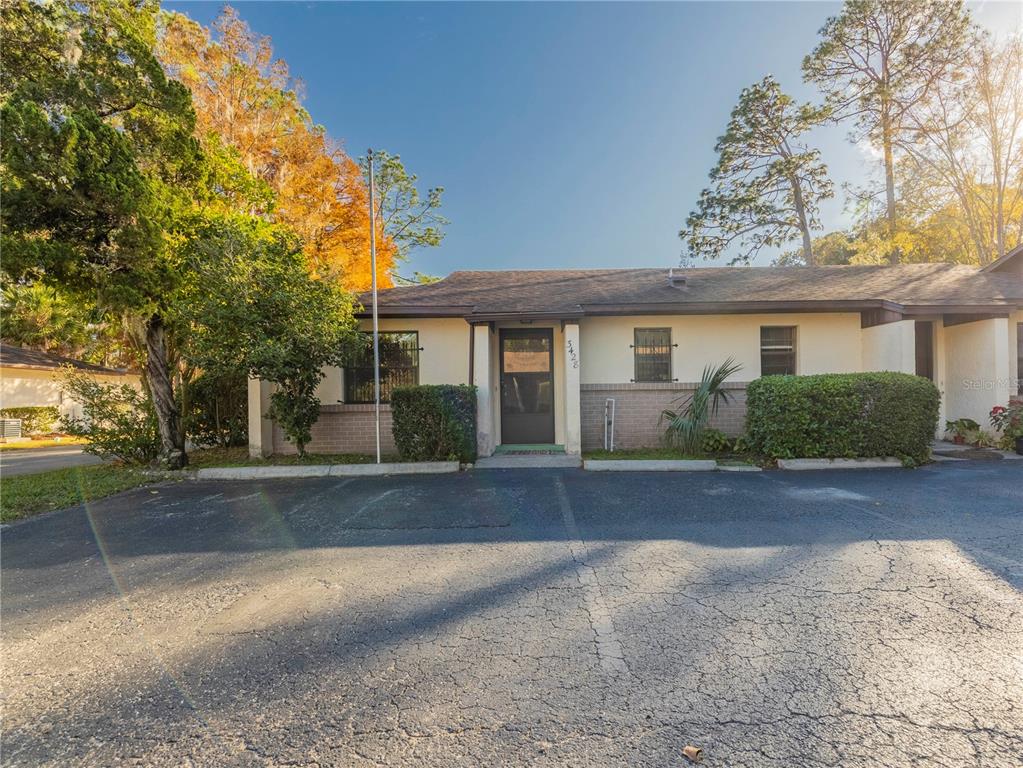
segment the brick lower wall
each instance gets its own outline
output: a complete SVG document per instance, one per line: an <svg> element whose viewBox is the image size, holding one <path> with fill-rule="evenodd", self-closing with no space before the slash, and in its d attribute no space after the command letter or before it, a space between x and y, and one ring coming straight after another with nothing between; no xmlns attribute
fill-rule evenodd
<svg viewBox="0 0 1023 768"><path fill-rule="evenodd" d="M615 447L624 449L660 446L665 425L659 423L661 412L668 408L675 410L684 405L684 401L674 402L679 397L691 394L697 383L626 383L622 384L582 384L581 389L581 416L582 446L584 450L603 448L605 400L609 397L615 399ZM744 431L746 408L746 383L737 382L724 385L733 401L720 407L716 416L711 418L711 426L730 436L737 436Z"/></svg>
<svg viewBox="0 0 1023 768"><path fill-rule="evenodd" d="M319 418L312 428L312 439L305 449L312 453L334 453L375 454L375 426L374 404L340 404L322 406ZM393 438L391 408L384 403L381 407L381 449L383 454L396 454ZM274 454L293 454L298 451L294 445L286 440L280 427L275 423L273 429Z"/></svg>

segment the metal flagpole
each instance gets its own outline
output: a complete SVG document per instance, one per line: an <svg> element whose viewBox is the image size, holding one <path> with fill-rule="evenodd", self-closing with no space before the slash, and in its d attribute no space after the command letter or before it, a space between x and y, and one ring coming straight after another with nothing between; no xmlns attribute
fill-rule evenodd
<svg viewBox="0 0 1023 768"><path fill-rule="evenodd" d="M371 148L368 152L369 184L370 227L372 298L373 343L374 359L375 421L376 463L381 464L380 411L380 364L377 296L377 274L375 232L375 199L373 157L373 152Z"/></svg>

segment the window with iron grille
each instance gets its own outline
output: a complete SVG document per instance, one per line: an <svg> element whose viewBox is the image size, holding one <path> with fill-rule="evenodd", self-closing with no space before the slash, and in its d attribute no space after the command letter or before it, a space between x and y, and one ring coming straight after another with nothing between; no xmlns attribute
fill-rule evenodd
<svg viewBox="0 0 1023 768"><path fill-rule="evenodd" d="M414 331L379 332L380 364L380 389L382 402L389 402L391 392L395 387L417 385L419 380L419 351L418 333ZM374 386L374 361L372 332L363 332L360 345L350 354L344 369L344 402L349 403L373 403L375 399Z"/></svg>
<svg viewBox="0 0 1023 768"><path fill-rule="evenodd" d="M634 382L668 382L672 381L671 362L671 328L636 328L634 332Z"/></svg>
<svg viewBox="0 0 1023 768"><path fill-rule="evenodd" d="M793 375L796 371L795 336L796 330L794 326L765 326L760 328L761 356L761 375Z"/></svg>

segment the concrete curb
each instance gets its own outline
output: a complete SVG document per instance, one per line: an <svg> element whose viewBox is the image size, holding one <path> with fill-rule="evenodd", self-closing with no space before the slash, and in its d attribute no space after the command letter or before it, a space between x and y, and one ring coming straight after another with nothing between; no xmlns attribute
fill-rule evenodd
<svg viewBox="0 0 1023 768"><path fill-rule="evenodd" d="M717 461L710 460L605 460L584 460L583 469L591 471L658 471L662 472L673 471L713 471L718 469Z"/></svg>
<svg viewBox="0 0 1023 768"><path fill-rule="evenodd" d="M459 470L459 462L407 462L374 464L288 465L245 467L219 467L199 469L195 477L200 480L249 480L293 478L378 476L394 474L420 474L453 473Z"/></svg>
<svg viewBox="0 0 1023 768"><path fill-rule="evenodd" d="M902 462L898 459L891 457L885 458L843 458L827 459L823 458L797 459L778 459L778 469L794 471L833 469L869 469L902 468Z"/></svg>
<svg viewBox="0 0 1023 768"><path fill-rule="evenodd" d="M455 473L459 471L461 465L456 461L438 461L436 462L403 462L372 464L336 464L329 467L329 476L377 476L395 474L426 474Z"/></svg>

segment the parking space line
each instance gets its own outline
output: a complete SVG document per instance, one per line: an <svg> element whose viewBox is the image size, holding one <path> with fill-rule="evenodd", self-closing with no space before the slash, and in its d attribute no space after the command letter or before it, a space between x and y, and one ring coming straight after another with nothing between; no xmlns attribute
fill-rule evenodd
<svg viewBox="0 0 1023 768"><path fill-rule="evenodd" d="M555 478L555 488L561 510L564 526L568 535L568 547L574 562L577 578L582 586L585 607L594 637L596 652L602 668L608 673L621 674L627 671L623 649L617 637L611 615L604 601L595 569L586 563L588 549L582 539L574 518L566 488L560 476Z"/></svg>

